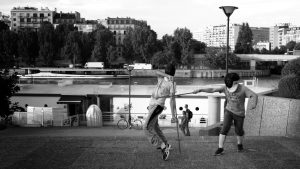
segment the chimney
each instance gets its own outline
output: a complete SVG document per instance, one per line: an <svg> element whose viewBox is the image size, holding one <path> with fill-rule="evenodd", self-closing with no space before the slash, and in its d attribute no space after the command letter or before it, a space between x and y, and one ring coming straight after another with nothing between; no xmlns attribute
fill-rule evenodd
<svg viewBox="0 0 300 169"><path fill-rule="evenodd" d="M62 16L62 11L60 11L60 19Z"/></svg>

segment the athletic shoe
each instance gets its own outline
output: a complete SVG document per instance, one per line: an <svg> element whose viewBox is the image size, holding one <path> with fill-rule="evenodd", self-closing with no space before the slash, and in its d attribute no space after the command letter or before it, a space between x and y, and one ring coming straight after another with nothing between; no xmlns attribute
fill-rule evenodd
<svg viewBox="0 0 300 169"><path fill-rule="evenodd" d="M169 145L168 143L165 148L162 149L162 153L163 153L162 159L166 161L168 159L170 151L169 153L169 151L171 147L170 143Z"/></svg>
<svg viewBox="0 0 300 169"><path fill-rule="evenodd" d="M222 148L218 148L214 155L216 156L224 154L223 153L224 149Z"/></svg>
<svg viewBox="0 0 300 169"><path fill-rule="evenodd" d="M243 145L242 144L238 144L237 146L238 150L238 152L240 152L244 150Z"/></svg>

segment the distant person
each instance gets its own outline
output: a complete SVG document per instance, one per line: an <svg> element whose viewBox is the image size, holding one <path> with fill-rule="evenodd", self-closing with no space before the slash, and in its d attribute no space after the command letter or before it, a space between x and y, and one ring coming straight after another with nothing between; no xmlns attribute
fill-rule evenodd
<svg viewBox="0 0 300 169"><path fill-rule="evenodd" d="M188 116L186 112L187 111L183 111L182 113L183 115L181 119L181 123L180 128L182 132L186 137L187 135L187 130L189 133L188 126L188 120L189 122Z"/></svg>
<svg viewBox="0 0 300 169"><path fill-rule="evenodd" d="M189 126L189 122L190 122L193 116L193 114L190 110L189 108L188 110L188 104L185 104L186 120L184 128L185 128L186 132L186 136L190 136Z"/></svg>
<svg viewBox="0 0 300 169"><path fill-rule="evenodd" d="M44 104L44 107L48 107L48 105L46 104Z"/></svg>
<svg viewBox="0 0 300 169"><path fill-rule="evenodd" d="M161 149L162 153L162 158L163 160L167 160L169 156L169 151L171 147L161 130L158 123L158 117L162 112L164 109L165 102L166 98L170 96L174 96L176 91L174 83L175 67L173 64L168 64L165 69L165 73L159 72L161 71L156 71L157 76L158 78L158 82L151 96L150 102L148 108L149 112L145 122L144 129L146 135L149 141L155 146L157 146L157 149ZM175 97L170 97L170 104L172 115L172 119L175 119L176 107Z"/></svg>
<svg viewBox="0 0 300 169"><path fill-rule="evenodd" d="M219 138L219 144L218 148L215 153L215 155L222 155L224 150L224 144L226 136L230 129L233 121L235 127L235 131L237 135L237 148L240 153L243 149L243 140L244 132L243 127L245 115L245 105L244 105L246 97L250 98L249 103L250 109L254 109L256 107L257 101L258 96L252 91L248 88L243 85L239 84L238 82L240 78L238 74L234 73L229 73L224 77L225 86L217 88L208 88L195 90L194 93L203 92L211 93L216 92L225 93L226 101L226 106L224 110L224 115L223 126L220 133Z"/></svg>

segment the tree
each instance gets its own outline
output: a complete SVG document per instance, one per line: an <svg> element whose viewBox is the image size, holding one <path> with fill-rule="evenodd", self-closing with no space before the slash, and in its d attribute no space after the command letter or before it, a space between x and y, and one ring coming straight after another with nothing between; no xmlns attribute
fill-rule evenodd
<svg viewBox="0 0 300 169"><path fill-rule="evenodd" d="M194 54L192 50L192 36L193 36L189 29L185 28L177 28L174 32L174 40L179 44L181 51L181 59L180 57L181 64L185 65L189 65L188 66L192 63L193 59L193 54Z"/></svg>
<svg viewBox="0 0 300 169"><path fill-rule="evenodd" d="M159 68L157 69L161 68L168 63L169 59L170 59L166 52L162 51L158 51L160 52L155 53L151 60L151 64L153 65L153 67Z"/></svg>
<svg viewBox="0 0 300 169"><path fill-rule="evenodd" d="M114 63L118 57L118 53L116 47L115 47L111 45L111 46L108 47L107 56L106 60L107 60L110 65L112 65L113 61Z"/></svg>
<svg viewBox="0 0 300 169"><path fill-rule="evenodd" d="M62 58L64 58L63 51L63 49L64 47L69 33L76 30L76 29L73 24L60 24L55 28L56 44L56 50L57 48L56 55L55 53L57 59Z"/></svg>
<svg viewBox="0 0 300 169"><path fill-rule="evenodd" d="M264 47L261 51L261 54L268 54L270 52L265 48Z"/></svg>
<svg viewBox="0 0 300 169"><path fill-rule="evenodd" d="M295 50L300 50L300 42L299 42L295 44L294 49Z"/></svg>
<svg viewBox="0 0 300 169"><path fill-rule="evenodd" d="M18 51L19 55L22 59L28 65L35 65L36 59L37 58L39 53L38 36L36 32L26 30L18 33L19 38L18 43Z"/></svg>
<svg viewBox="0 0 300 169"><path fill-rule="evenodd" d="M82 60L81 60L82 62L80 63L84 64L85 63L91 58L92 52L94 45L94 41L92 37L91 36L90 37L91 33L82 33L81 36L82 47L81 56Z"/></svg>
<svg viewBox="0 0 300 169"><path fill-rule="evenodd" d="M44 61L47 67L48 66L52 66L55 56L57 50L56 46L57 48L56 42L54 28L52 24L48 22L43 22L40 28L38 33L39 45L40 49L39 50L39 55Z"/></svg>
<svg viewBox="0 0 300 169"><path fill-rule="evenodd" d="M221 50L221 51L217 49L212 48L207 51L207 54L203 55L205 56L204 58L205 62L207 62L212 68L217 69L225 69L226 67L226 54L225 50ZM240 64L240 58L238 57L233 53L229 53L228 58L228 67L231 68L239 68Z"/></svg>
<svg viewBox="0 0 300 169"><path fill-rule="evenodd" d="M19 86L16 85L17 83L18 78L17 73L10 75L9 76L8 69L2 69L0 72L0 89L1 87L0 94L0 107L1 111L0 112L0 116L5 118L10 115L14 113L13 112L17 110L22 111L24 111L24 109L18 106L18 103L12 103L10 99L12 96L20 90Z"/></svg>
<svg viewBox="0 0 300 169"><path fill-rule="evenodd" d="M80 63L82 59L81 57L82 47L83 46L81 40L81 36L79 32L77 31L73 31L69 33L67 37L66 43L63 49L64 56L68 59L75 65L76 63Z"/></svg>
<svg viewBox="0 0 300 169"><path fill-rule="evenodd" d="M284 54L288 51L287 50L286 46L282 45L279 47L279 54Z"/></svg>
<svg viewBox="0 0 300 169"><path fill-rule="evenodd" d="M4 24L6 23L0 20L0 32L4 30L9 30L9 26L6 24Z"/></svg>
<svg viewBox="0 0 300 169"><path fill-rule="evenodd" d="M248 24L249 23L243 23L241 27L239 32L237 41L235 46L235 50L234 53L243 54L247 54L251 53L252 50L253 52L252 45L253 35L251 30Z"/></svg>
<svg viewBox="0 0 300 169"><path fill-rule="evenodd" d="M286 48L290 51L293 51L296 44L296 42L295 41L291 41L286 44Z"/></svg>
<svg viewBox="0 0 300 169"><path fill-rule="evenodd" d="M17 34L9 30L4 30L0 31L0 63L1 67L5 65L9 67L11 67L15 65L16 58L18 57L17 46L18 37Z"/></svg>
<svg viewBox="0 0 300 169"><path fill-rule="evenodd" d="M130 28L126 31L128 32L125 37L123 41L124 55L125 60L129 61L133 61L144 62L149 63L154 53L158 51L157 44L157 36L155 32L148 27L146 26L140 26L142 27L137 27L133 29L131 28Z"/></svg>
<svg viewBox="0 0 300 169"><path fill-rule="evenodd" d="M204 54L205 52L205 50L207 46L204 42L198 41L194 39L192 39L191 42L191 47L194 53L197 54Z"/></svg>
<svg viewBox="0 0 300 169"><path fill-rule="evenodd" d="M108 48L114 44L114 37L112 32L107 29L101 29L96 32L96 39L94 47L92 53L92 60L99 61L101 61L107 63L107 56Z"/></svg>

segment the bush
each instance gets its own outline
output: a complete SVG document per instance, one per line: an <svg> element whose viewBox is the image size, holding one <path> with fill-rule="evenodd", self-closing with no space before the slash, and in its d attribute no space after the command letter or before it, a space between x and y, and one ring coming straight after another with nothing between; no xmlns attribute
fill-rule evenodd
<svg viewBox="0 0 300 169"><path fill-rule="evenodd" d="M298 59L294 59L288 62L284 67L281 72L281 76L283 77L291 74L295 74L299 76L300 76L300 58L296 58Z"/></svg>
<svg viewBox="0 0 300 169"><path fill-rule="evenodd" d="M287 98L300 99L300 76L295 74L289 74L291 75L287 75L281 78L278 84L278 96Z"/></svg>

